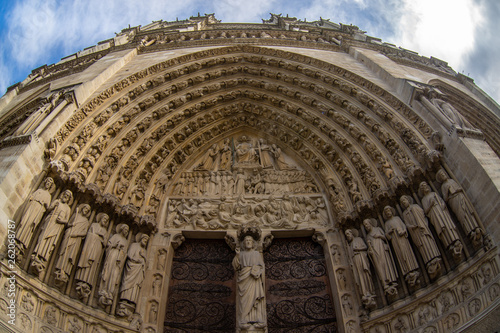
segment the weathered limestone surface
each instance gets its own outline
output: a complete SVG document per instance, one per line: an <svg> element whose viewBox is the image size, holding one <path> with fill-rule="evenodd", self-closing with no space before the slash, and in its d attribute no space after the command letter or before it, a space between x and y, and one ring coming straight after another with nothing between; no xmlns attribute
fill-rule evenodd
<svg viewBox="0 0 500 333"><path fill-rule="evenodd" d="M447 332L457 330L499 329L495 319L500 291L500 226L500 148L498 106L441 60L422 57L365 35L356 26L338 25L325 20L307 22L272 14L271 19L257 25L219 23L212 14L177 22L154 22L146 26L125 29L115 38L37 70L0 99L0 238L8 240L2 248L1 272L17 271L14 296L9 296L8 274L0 275L0 322L4 327L11 298L17 303L16 326L6 326L12 332L161 332L196 313L212 313L208 321L227 313L214 330L246 332L270 332L284 322L342 332ZM32 194L42 192L47 177L54 179L50 203L33 233L10 252L8 219L18 224L29 220ZM441 191L444 173L462 190L474 231L463 221L463 212ZM202 240L225 240L230 252L205 253ZM217 292L217 308L204 309L205 304L191 302L212 297ZM206 269L222 263L224 253L232 254L222 270ZM318 247L299 247L297 239L313 240ZM192 259L183 244L187 239L196 245ZM286 250L273 245L278 239L295 245ZM219 281L217 287L201 288L209 281ZM433 245L427 254L419 241ZM410 211L418 212L418 221L409 217ZM68 239L78 228L78 238ZM307 309L307 316L295 309Z"/></svg>

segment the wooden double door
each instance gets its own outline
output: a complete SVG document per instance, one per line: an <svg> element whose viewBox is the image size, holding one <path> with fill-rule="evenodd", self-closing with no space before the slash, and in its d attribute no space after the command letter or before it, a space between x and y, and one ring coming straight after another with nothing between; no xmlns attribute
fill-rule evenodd
<svg viewBox="0 0 500 333"><path fill-rule="evenodd" d="M163 332L184 333L212 332L223 333L234 333L236 329L236 284L235 273L232 267L232 261L235 254L223 240L211 240L187 239L175 252L172 266L168 300ZM266 268L266 301L268 332L272 333L293 332L336 332L336 320L322 247L308 238L284 238L274 240L272 244L264 253L264 260Z"/></svg>

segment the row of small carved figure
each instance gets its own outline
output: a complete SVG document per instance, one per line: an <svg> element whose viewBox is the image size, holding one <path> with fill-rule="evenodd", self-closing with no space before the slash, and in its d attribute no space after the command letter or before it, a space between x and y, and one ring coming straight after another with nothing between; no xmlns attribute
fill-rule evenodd
<svg viewBox="0 0 500 333"><path fill-rule="evenodd" d="M197 200L171 199L168 204L168 213L165 223L165 227L182 227L189 225L196 229L226 229L230 227L235 228L247 223L255 223L262 226L281 229L293 229L303 226L318 225L323 226L327 225L327 214L325 202L322 197L291 197L286 193L281 200L271 196L267 199L257 198L245 198L241 196L235 201L226 198Z"/></svg>
<svg viewBox="0 0 500 333"><path fill-rule="evenodd" d="M232 173L228 171L184 173L173 185L172 195L188 195L192 196L205 195L229 195L252 194L293 193L314 193L318 192L317 188L310 176L306 175L301 171L287 171L283 172L279 171L261 172L256 170L248 174L242 171Z"/></svg>
<svg viewBox="0 0 500 333"><path fill-rule="evenodd" d="M362 302L367 309L371 309L376 306L374 288L370 267L371 261L387 295L394 297L397 293L397 283L398 275L395 264L397 262L404 278L410 287L417 287L419 283L419 266L408 237L409 236L420 254L430 278L434 279L440 274L442 257L429 226L430 221L445 249L450 252L457 263L462 260L463 243L460 238L458 229L447 208L451 208L465 235L469 238L476 249L483 246L484 231L477 219L474 210L462 189L457 182L449 178L445 171L441 169L437 174L437 180L442 184L441 189L444 199L437 193L433 191L427 182L421 182L419 186L419 194L421 198L422 207L414 203L412 197L404 195L399 199L403 211L402 219L396 215L396 210L390 206L386 206L383 211L385 222L384 228L377 226L377 219L364 219L363 224L366 234L366 243L360 236L357 229L347 229L345 233L351 252L353 269L357 278L357 282L361 292ZM388 244L389 240L396 257L395 261Z"/></svg>
<svg viewBox="0 0 500 333"><path fill-rule="evenodd" d="M99 303L104 307L111 306L121 281L120 294L120 305L117 310L117 316L128 316L133 313L133 309L138 299L144 274L144 268L146 260L146 248L149 238L147 234L138 233L135 237L136 242L130 245L128 240L129 228L127 224L118 224L114 235L107 240L109 217L105 212L97 214L95 222L91 224L89 220L91 213L91 207L87 204L79 204L72 216L70 206L74 197L70 190L63 191L59 198L51 201L51 193L54 189L54 180L47 176L43 187L34 192L29 198L23 213L16 237L19 254L27 260L28 250L34 236L40 228L42 230L31 255L30 271L44 281L50 260L57 254L55 262L55 283L62 288L68 281L76 265L75 279L77 292L85 304L99 275L101 279L99 291ZM106 257L103 267L102 272L98 272L104 248L106 251ZM61 246L57 247L63 235Z"/></svg>

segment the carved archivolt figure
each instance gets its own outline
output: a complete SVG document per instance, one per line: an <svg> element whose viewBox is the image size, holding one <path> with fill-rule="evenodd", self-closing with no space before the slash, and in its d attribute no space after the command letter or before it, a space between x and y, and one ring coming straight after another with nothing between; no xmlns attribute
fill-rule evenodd
<svg viewBox="0 0 500 333"><path fill-rule="evenodd" d="M357 279L362 295L362 303L367 309L371 309L376 306L374 289L367 252L368 248L363 239L358 235L358 231L354 229L346 229L345 234L346 238L350 245L354 272L358 279Z"/></svg>
<svg viewBox="0 0 500 333"><path fill-rule="evenodd" d="M67 282L70 274L74 266L81 247L82 241L87 234L88 229L90 225L89 218L91 211L90 205L86 204L80 204L77 208L68 225L70 227L66 230L63 241L60 248L59 257L55 267L56 281Z"/></svg>
<svg viewBox="0 0 500 333"><path fill-rule="evenodd" d="M96 218L96 222L91 225L87 234L84 246L82 250L75 278L77 282L77 290L79 294L84 300L85 303L90 293L94 279L95 279L99 261L103 252L109 219L108 215L104 213L99 213Z"/></svg>
<svg viewBox="0 0 500 333"><path fill-rule="evenodd" d="M446 248L452 252L455 260L459 261L462 257L462 250L463 246L461 242L455 225L446 207L444 200L436 193L431 191L430 186L425 182L421 182L419 186L419 193L422 197L422 204L425 212Z"/></svg>
<svg viewBox="0 0 500 333"><path fill-rule="evenodd" d="M16 235L17 243L20 245L22 252L28 247L35 232L46 210L49 206L51 201L51 193L54 187L54 181L51 177L47 177L44 182L43 188L36 190L29 198L25 209L21 219L20 226L17 231Z"/></svg>
<svg viewBox="0 0 500 333"><path fill-rule="evenodd" d="M146 248L150 237L146 234L138 234L136 240L137 242L132 244L128 249L126 266L125 267L124 274L120 290L120 300L136 305L138 300L142 282L144 279L144 274L146 259Z"/></svg>
<svg viewBox="0 0 500 333"><path fill-rule="evenodd" d="M114 298L114 294L120 278L122 269L122 264L126 257L126 250L128 243L127 238L129 231L128 225L124 224L119 224L116 228L116 233L109 239L106 251L106 257L101 276L101 282L99 290L99 301L104 307L112 304Z"/></svg>
<svg viewBox="0 0 500 333"><path fill-rule="evenodd" d="M417 279L419 275L418 270L418 264L408 239L408 234L406 226L398 216L395 216L395 208L388 206L386 206L383 211L383 216L386 221L385 224L385 231L387 239L391 240L392 245L398 262L404 277L410 286L418 284Z"/></svg>
<svg viewBox="0 0 500 333"><path fill-rule="evenodd" d="M51 203L49 210L50 212L45 219L44 225L44 229L41 234L37 245L32 256L33 261L32 264L39 273L45 269L45 265L48 261L60 237L65 226L69 220L71 209L69 205L71 204L73 196L71 190L66 190L61 194L60 198Z"/></svg>
<svg viewBox="0 0 500 333"><path fill-rule="evenodd" d="M468 237L472 240L474 246L478 247L482 245L482 239L484 232L480 227L474 215L473 207L466 197L462 187L454 180L449 178L445 171L441 169L437 173L436 177L437 181L441 183L441 189L444 199L454 213Z"/></svg>
<svg viewBox="0 0 500 333"><path fill-rule="evenodd" d="M379 227L377 227L377 223L375 219L365 219L363 222L367 235L368 253L383 285L385 293L392 295L397 295L397 280L398 276L386 237L383 230Z"/></svg>
<svg viewBox="0 0 500 333"><path fill-rule="evenodd" d="M422 208L416 204L413 203L413 200L410 196L404 195L400 198L401 207L404 209L402 217L408 229L413 242L418 249L426 265L426 268L431 278L435 278L439 273L441 269L441 255L436 244L428 225L428 221Z"/></svg>
<svg viewBox="0 0 500 333"><path fill-rule="evenodd" d="M252 327L259 329L265 328L266 324L265 294L264 283L264 274L265 268L262 254L257 249L258 233L249 232L249 233L242 232L239 238L242 239L241 244L241 248L236 248L236 255L233 261L233 267L237 273L237 287L238 291L237 298L237 320L239 328L246 330Z"/></svg>

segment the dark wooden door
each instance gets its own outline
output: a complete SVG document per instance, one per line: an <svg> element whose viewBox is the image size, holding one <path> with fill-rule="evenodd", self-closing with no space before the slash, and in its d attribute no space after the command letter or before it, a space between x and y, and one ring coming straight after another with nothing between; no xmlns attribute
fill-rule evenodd
<svg viewBox="0 0 500 333"><path fill-rule="evenodd" d="M236 320L235 313L235 281L232 260L235 255L223 240L186 240L175 252L173 260L166 315L164 325L164 332L175 333L196 333L200 332L234 333Z"/></svg>
<svg viewBox="0 0 500 333"><path fill-rule="evenodd" d="M308 238L294 238L292 239L274 239L268 250L264 252L264 259L266 267L266 287L268 326L269 333L330 332L337 332L336 318L331 297L331 291L322 247Z"/></svg>

